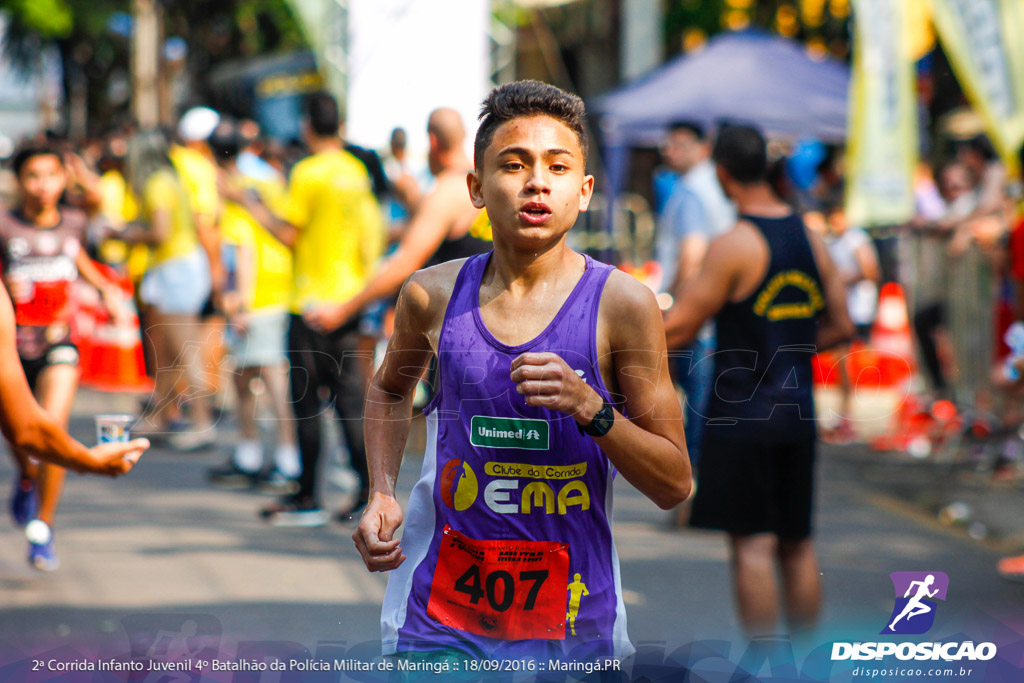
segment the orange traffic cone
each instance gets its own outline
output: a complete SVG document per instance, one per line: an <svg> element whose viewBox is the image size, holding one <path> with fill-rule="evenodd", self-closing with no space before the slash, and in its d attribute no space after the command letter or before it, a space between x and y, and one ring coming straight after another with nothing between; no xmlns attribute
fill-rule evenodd
<svg viewBox="0 0 1024 683"><path fill-rule="evenodd" d="M878 355L878 369L880 376L880 385L891 387L910 381L915 372L915 349L908 318L907 305L903 290L899 284L890 281L882 287L879 297L876 319L871 333L870 346Z"/></svg>
<svg viewBox="0 0 1024 683"><path fill-rule="evenodd" d="M873 362L878 375L878 387L890 387L905 386L908 390L907 395L894 415L888 433L873 440L871 446L878 450L904 450L918 457L925 457L931 452L934 428L938 420L918 396L909 393L909 384L915 372L915 349L909 323L907 304L902 288L898 283L885 283L880 292L876 318L871 334L870 347L874 355Z"/></svg>
<svg viewBox="0 0 1024 683"><path fill-rule="evenodd" d="M82 372L81 381L83 385L106 391L131 392L147 392L152 390L153 382L146 375L138 316L132 298L132 284L128 278L118 275L113 269L97 264L106 277L119 286L124 295L122 305L129 313L122 322L115 321L101 304L96 290L84 285L77 290L78 311L76 317L76 332Z"/></svg>

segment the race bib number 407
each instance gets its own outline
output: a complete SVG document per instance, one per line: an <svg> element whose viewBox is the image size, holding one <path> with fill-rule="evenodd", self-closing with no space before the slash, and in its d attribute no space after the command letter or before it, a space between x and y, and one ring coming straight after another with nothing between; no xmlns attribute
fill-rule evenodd
<svg viewBox="0 0 1024 683"><path fill-rule="evenodd" d="M446 526L444 532L427 608L428 616L455 629L503 640L540 639L564 640L569 562L568 546L560 542L499 540L485 541L471 539Z"/></svg>

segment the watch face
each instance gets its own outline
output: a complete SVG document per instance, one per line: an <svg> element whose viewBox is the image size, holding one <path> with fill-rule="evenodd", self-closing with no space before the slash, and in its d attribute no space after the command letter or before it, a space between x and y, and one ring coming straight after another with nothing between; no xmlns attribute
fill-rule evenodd
<svg viewBox="0 0 1024 683"><path fill-rule="evenodd" d="M614 418L614 414L611 408L606 404L594 417L588 431L593 434L599 436L606 434L611 429Z"/></svg>

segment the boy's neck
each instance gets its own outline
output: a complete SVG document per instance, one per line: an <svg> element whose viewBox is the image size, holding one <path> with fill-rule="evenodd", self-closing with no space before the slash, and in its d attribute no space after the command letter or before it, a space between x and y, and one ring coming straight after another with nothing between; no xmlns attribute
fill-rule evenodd
<svg viewBox="0 0 1024 683"><path fill-rule="evenodd" d="M29 202L22 203L21 212L26 219L38 227L43 227L47 228L56 226L60 221L60 212L57 205L43 206Z"/></svg>
<svg viewBox="0 0 1024 683"><path fill-rule="evenodd" d="M491 262L496 280L507 289L518 291L528 291L538 284L546 285L568 273L575 273L581 257L566 245L565 235L549 246L540 250L521 250L511 246L494 243L494 255Z"/></svg>

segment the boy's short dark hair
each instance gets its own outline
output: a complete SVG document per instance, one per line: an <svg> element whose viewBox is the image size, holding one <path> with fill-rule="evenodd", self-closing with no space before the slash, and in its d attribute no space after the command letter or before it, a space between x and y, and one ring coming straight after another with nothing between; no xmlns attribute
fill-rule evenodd
<svg viewBox="0 0 1024 683"><path fill-rule="evenodd" d="M523 80L503 85L493 90L484 101L478 118L481 122L474 141L474 164L477 169L482 169L484 152L492 140L495 130L504 123L515 118L545 115L560 121L575 133L582 151L585 165L588 152L587 139L585 129L585 105L579 97L549 84L533 80Z"/></svg>
<svg viewBox="0 0 1024 683"><path fill-rule="evenodd" d="M702 142L706 140L706 129L700 122L693 120L678 120L669 124L669 133L684 132L690 132L698 141Z"/></svg>
<svg viewBox="0 0 1024 683"><path fill-rule="evenodd" d="M330 137L338 134L340 121L340 114L337 102L332 95L323 91L309 94L306 103L306 110L309 124L314 134L321 137Z"/></svg>
<svg viewBox="0 0 1024 683"><path fill-rule="evenodd" d="M734 180L740 183L749 184L764 181L767 177L767 153L765 139L757 128L747 125L729 124L720 129L716 138L712 154L713 160L724 168Z"/></svg>
<svg viewBox="0 0 1024 683"><path fill-rule="evenodd" d="M12 166L15 176L20 177L21 170L30 159L41 156L54 156L61 161L61 155L55 148L47 146L33 146L22 147L15 155L12 160Z"/></svg>

